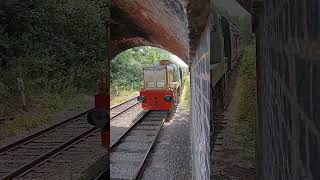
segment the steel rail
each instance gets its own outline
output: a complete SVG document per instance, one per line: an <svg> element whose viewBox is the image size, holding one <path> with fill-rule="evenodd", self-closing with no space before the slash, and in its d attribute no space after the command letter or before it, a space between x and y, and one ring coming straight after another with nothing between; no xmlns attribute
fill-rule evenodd
<svg viewBox="0 0 320 180"><path fill-rule="evenodd" d="M98 129L95 127L94 127L90 129L70 140L64 143L58 147L53 149L50 151L43 154L39 157L28 163L20 167L16 170L15 171L8 174L3 177L2 178L6 180L12 179L18 176L28 170L44 161L54 155L60 152L64 149L68 147L77 141L81 139L87 135L93 132Z"/></svg>
<svg viewBox="0 0 320 180"><path fill-rule="evenodd" d="M57 151L51 155L47 158L43 159L43 160L36 164L36 166L39 166L46 162L49 158L54 156L58 154L62 151L63 151L67 148L68 148L74 144L75 144L90 136L93 133L97 132L99 129L95 127L94 127L90 129L76 137L69 141L68 145L67 145L63 147L59 147L61 148L57 147L61 150ZM22 176L26 174L31 171L33 166L32 167L28 169L17 176Z"/></svg>
<svg viewBox="0 0 320 180"><path fill-rule="evenodd" d="M116 147L121 141L133 128L137 126L137 124L141 121L148 115L150 111L147 111L144 113L139 117L138 116L138 120L135 121L134 124L133 124L118 138L117 139L112 145L111 143L110 152L112 152L112 149Z"/></svg>
<svg viewBox="0 0 320 180"><path fill-rule="evenodd" d="M110 110L111 109L113 109L124 104L129 102L135 99L137 99L138 96L134 96L134 97L129 99L129 100L124 101L126 102L122 102L118 104L111 106Z"/></svg>
<svg viewBox="0 0 320 180"><path fill-rule="evenodd" d="M146 161L148 157L151 153L152 148L154 147L155 143L159 136L159 135L164 123L168 116L167 116L163 118L161 124L158 129L154 138L151 144L148 149L147 153L145 155L143 160L139 166L139 170L138 171L134 177L133 180L135 180L139 179L142 175L145 165Z"/></svg>
<svg viewBox="0 0 320 180"><path fill-rule="evenodd" d="M58 149L49 155L51 156L46 156L47 158L43 158L41 162L39 159L39 162L35 165L40 165L45 162L48 158L54 156L55 155L74 144L89 136L93 133L97 132L99 129L95 127L92 128L88 130L76 137L64 144L56 148ZM110 118L110 120L113 119L121 114L122 114L136 105L140 103L136 103L133 105L128 107L124 110ZM26 171L24 171L21 173L19 175L23 173L25 174L29 171L28 170L27 168ZM118 105L116 106L112 107L114 108L120 106ZM132 99L125 102L128 102L134 99L134 98ZM31 168L33 167L35 166L31 166ZM124 103L120 104L121 105Z"/></svg>
<svg viewBox="0 0 320 180"><path fill-rule="evenodd" d="M122 134L120 136L115 142L111 144L110 149L108 153L109 154L111 153L113 148L115 148L128 133L136 126L137 126L138 123L143 120L146 115L149 114L149 111L144 112L139 118L138 116L138 120L135 121L134 124L133 124ZM109 174L109 170L110 170L108 166L107 168L102 171L95 179L94 177L94 180L98 180L103 178L106 177L106 174Z"/></svg>
<svg viewBox="0 0 320 180"><path fill-rule="evenodd" d="M73 117L67 119L54 125L44 129L36 133L26 137L20 140L13 143L2 148L0 148L0 155L20 145L28 142L33 139L51 131L68 123L87 114L89 112L95 108L91 108L93 109L88 110ZM128 100L122 103L116 105L112 107L111 106L111 110L122 105L127 103L135 99L136 97L133 98Z"/></svg>
<svg viewBox="0 0 320 180"><path fill-rule="evenodd" d="M71 122L71 121L83 116L88 113L91 109L89 110L84 112L73 117L56 124L40 131L36 133L22 139L4 147L0 149L0 155L1 155L6 152L9 151L14 148L20 145L28 142L33 139L51 131L68 123Z"/></svg>
<svg viewBox="0 0 320 180"><path fill-rule="evenodd" d="M57 147L43 154L39 157L24 165L20 167L13 172L11 172L1 178L5 179L5 180L14 178L29 170L35 166L38 165L56 154L62 151L66 148L95 132L99 129L95 127L92 127L84 132L68 141ZM26 138L9 145L1 149L0 150L2 153L12 149L24 143L26 143L39 136L51 131L56 128L57 128L66 123L83 116L84 115L90 111L90 110L87 111L82 113L78 115L68 119L62 122L50 127L43 130ZM140 103L136 103L133 105L128 107L124 110L110 118L110 120L113 119L123 113ZM124 102L112 107L112 109L113 109L127 103L131 101L136 98L132 98Z"/></svg>
<svg viewBox="0 0 320 180"><path fill-rule="evenodd" d="M152 148L154 147L155 143L159 136L161 130L165 121L168 117L168 113L162 120L161 123L156 131L155 136L150 144L146 153L144 156L142 161L139 166L138 170L134 176L132 180L136 180L140 178L144 169L145 163L147 159L151 153ZM114 148L118 146L125 137L142 121L150 114L150 111L147 111L143 114L142 114L134 124L130 126L130 128L123 133L111 146L109 154L113 151ZM99 180L107 176L106 175L107 173L108 175L110 170L108 166L107 168L102 171L96 178L93 179L98 180Z"/></svg>
<svg viewBox="0 0 320 180"><path fill-rule="evenodd" d="M118 116L122 114L133 107L141 103L142 102L138 102L134 104L128 108L127 108L123 111L122 111L119 113L115 115L111 118L110 119L110 120L113 119Z"/></svg>

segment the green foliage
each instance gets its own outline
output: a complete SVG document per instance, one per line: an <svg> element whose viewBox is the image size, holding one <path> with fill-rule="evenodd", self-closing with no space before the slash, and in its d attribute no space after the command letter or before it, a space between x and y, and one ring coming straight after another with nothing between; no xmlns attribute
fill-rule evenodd
<svg viewBox="0 0 320 180"><path fill-rule="evenodd" d="M104 4L99 1L75 0L50 1L48 0L22 1L16 0L5 0L1 2L1 14L4 14L1 21L1 37L0 41L1 59L1 70L12 70L19 66L19 72L15 73L28 79L41 78L38 82L58 84L70 80L85 88L88 88L82 79L93 72L90 69L96 68L97 63L105 60L105 27L104 23L107 15L107 3ZM86 73L85 75L79 74L79 72Z"/></svg>
<svg viewBox="0 0 320 180"><path fill-rule="evenodd" d="M47 120L46 116L66 107L73 107L84 101L84 94L93 94L96 90L100 72L109 72L106 61L106 38L105 21L110 15L109 8L111 4L110 0L105 1L97 0L0 0L0 116L14 116L17 122L7 126L13 134L22 130L37 126ZM116 86L131 93L140 89L143 76L142 68L152 65L160 59L169 59L169 53L160 49L148 47L140 47L130 49L119 55L112 61L111 78L112 88ZM25 83L29 112L20 113L21 109L19 93L16 80L19 76Z"/></svg>
<svg viewBox="0 0 320 180"><path fill-rule="evenodd" d="M116 87L120 89L127 90L138 90L141 88L143 81L143 68L150 66L156 63L162 59L170 59L170 53L164 50L158 48L148 47L136 47L138 48L133 48L125 51L120 54L113 59L111 65L111 90L113 91Z"/></svg>
<svg viewBox="0 0 320 180"><path fill-rule="evenodd" d="M190 108L191 108L191 96L190 91L191 93L190 88L190 76L186 76L185 79L183 99L186 105Z"/></svg>
<svg viewBox="0 0 320 180"><path fill-rule="evenodd" d="M0 7L0 106L1 110L0 114L9 109L15 109L15 104L9 101L16 101L18 95L16 78L21 77L24 81L28 97L30 101L40 105L47 106L48 99L56 99L56 107L60 99L65 99L71 98L80 93L91 93L95 91L97 81L100 71L106 70L106 62L105 64L106 52L105 21L109 14L110 1L90 0L61 0L57 1L45 0L0 0Z"/></svg>
<svg viewBox="0 0 320 180"><path fill-rule="evenodd" d="M255 48L255 44L252 43L245 49L243 57L241 61L240 67L241 81L241 90L240 109L241 117L240 115L241 127L241 133L244 139L243 144L249 157L254 160L255 143L256 109L257 104L256 95L256 65Z"/></svg>
<svg viewBox="0 0 320 180"><path fill-rule="evenodd" d="M49 120L48 115L59 111L65 108L78 106L88 102L89 100L85 94L91 94L96 91L98 78L101 71L106 71L107 66L106 59L106 39L105 20L110 16L109 9L111 4L110 0L103 1L97 0L0 0L0 117L7 116L13 116L15 120L0 127L0 139L7 136L15 134L27 129L33 128ZM27 98L28 112L21 111L21 101L16 80L18 77L23 79L25 85Z"/></svg>

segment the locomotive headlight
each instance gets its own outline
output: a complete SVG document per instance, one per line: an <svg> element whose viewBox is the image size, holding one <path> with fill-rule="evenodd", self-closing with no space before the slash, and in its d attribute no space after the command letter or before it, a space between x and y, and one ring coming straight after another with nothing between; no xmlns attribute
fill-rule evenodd
<svg viewBox="0 0 320 180"><path fill-rule="evenodd" d="M168 95L166 96L164 96L164 100L169 102L173 100L173 97Z"/></svg>
<svg viewBox="0 0 320 180"><path fill-rule="evenodd" d="M145 98L144 96L138 96L137 99L139 102L144 102Z"/></svg>

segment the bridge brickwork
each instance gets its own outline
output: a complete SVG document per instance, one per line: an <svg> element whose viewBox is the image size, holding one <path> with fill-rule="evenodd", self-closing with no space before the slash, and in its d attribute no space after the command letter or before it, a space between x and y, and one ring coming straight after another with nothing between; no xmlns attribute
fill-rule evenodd
<svg viewBox="0 0 320 180"><path fill-rule="evenodd" d="M209 149L209 138L210 128L209 121L210 111L209 94L210 75L209 50L210 47L208 25L205 29L208 18L209 0L133 0L112 0L110 23L110 53L111 59L128 48L147 45L165 49L178 56L187 63L192 62L191 71L192 116L192 128L191 132L192 144L192 159L193 179L199 179L204 180L209 179Z"/></svg>
<svg viewBox="0 0 320 180"><path fill-rule="evenodd" d="M320 179L319 163L320 159L320 58L320 2L316 0L300 1L302 0L264 1L264 9L261 13L259 19L259 23L256 34L257 38L257 68L258 90L258 110L257 133L257 165L258 175L257 179L286 179L290 180L309 179Z"/></svg>
<svg viewBox="0 0 320 180"><path fill-rule="evenodd" d="M210 170L210 146L209 140L210 134L210 98L211 94L210 89L210 57L209 53L210 47L210 38L209 23L205 29L201 36L200 42L195 51L195 56L192 61L191 72L191 77L192 115L192 124L191 133L192 143L193 175L193 179L197 179L208 180L210 179L209 174L210 176L209 168Z"/></svg>

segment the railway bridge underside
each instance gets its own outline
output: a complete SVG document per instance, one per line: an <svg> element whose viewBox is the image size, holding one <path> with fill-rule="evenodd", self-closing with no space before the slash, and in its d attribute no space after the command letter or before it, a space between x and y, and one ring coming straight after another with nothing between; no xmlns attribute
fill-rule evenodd
<svg viewBox="0 0 320 180"><path fill-rule="evenodd" d="M270 1L256 0L237 0L240 4L252 14L253 29L257 39L257 92L258 105L257 126L257 179L282 179L281 177L288 179L296 179L309 178L320 179L318 164L320 160L320 71L320 13L320 4L318 0L301 1L297 0ZM118 54L129 48L146 45L153 46L168 50L179 57L190 65L191 75L192 119L192 127L191 138L192 142L193 176L197 179L209 179L209 163L210 107L211 92L210 87L210 49L209 0L114 0L110 12L111 16L108 20L108 28L110 35L108 40L109 47L108 56L110 60Z"/></svg>
<svg viewBox="0 0 320 180"><path fill-rule="evenodd" d="M210 106L209 102L210 90L210 83L209 38L209 27L208 23L209 9L209 0L200 0L196 1L182 0L134 0L113 0L113 4L110 10L111 17L108 21L110 34L109 55L110 60L118 54L129 48L140 46L152 46L164 49L176 55L190 65L192 80L192 100L193 104L199 104L199 106L192 106L192 133L191 138L196 144L192 145L192 158L196 165L193 165L193 176L202 179L209 178L209 144L209 128Z"/></svg>

